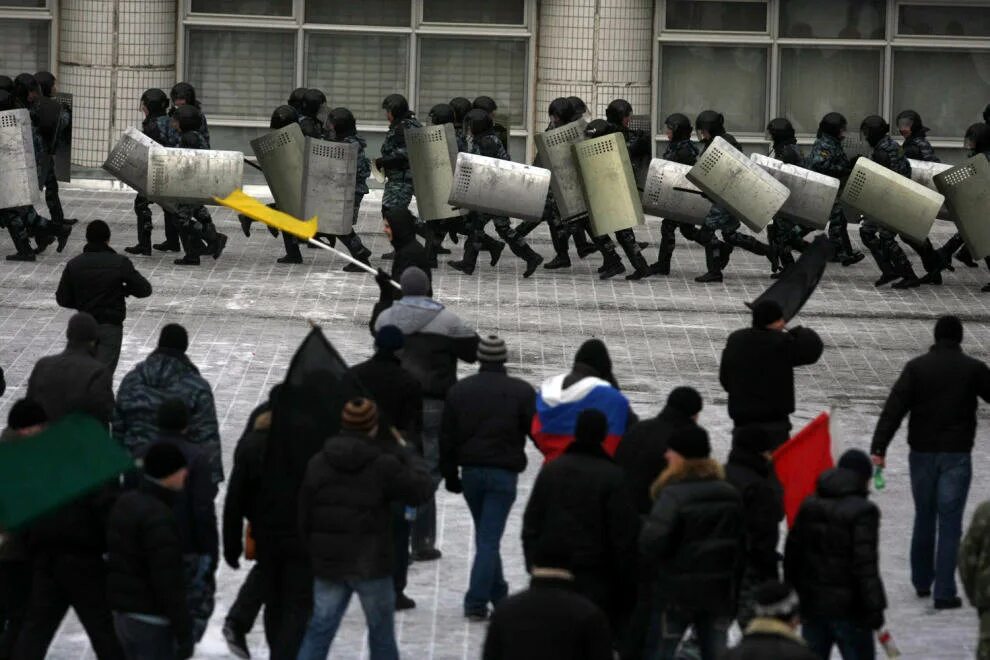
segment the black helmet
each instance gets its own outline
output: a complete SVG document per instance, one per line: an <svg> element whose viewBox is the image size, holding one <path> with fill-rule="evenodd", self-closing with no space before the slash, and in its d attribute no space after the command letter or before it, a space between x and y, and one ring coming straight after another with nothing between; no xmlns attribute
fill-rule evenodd
<svg viewBox="0 0 990 660"><path fill-rule="evenodd" d="M429 112L429 119L433 125L440 125L454 122L455 114L453 108L448 104L437 104L432 107Z"/></svg>
<svg viewBox="0 0 990 660"><path fill-rule="evenodd" d="M14 85L13 94L17 100L22 105L26 105L29 92L39 92L40 88L37 81L32 74L23 73L16 76L14 80Z"/></svg>
<svg viewBox="0 0 990 660"><path fill-rule="evenodd" d="M795 130L793 126L789 120L785 118L775 118L768 123L766 129L774 143L787 144L792 144L796 143Z"/></svg>
<svg viewBox="0 0 990 660"><path fill-rule="evenodd" d="M929 129L923 125L922 119L916 111L912 110L904 110L896 117L896 122L899 129L902 124L910 126L910 134L913 136L925 137Z"/></svg>
<svg viewBox="0 0 990 660"><path fill-rule="evenodd" d="M142 105L146 107L150 115L155 116L163 115L167 112L169 105L169 98L162 89L152 88L145 91L142 95L140 100Z"/></svg>
<svg viewBox="0 0 990 660"><path fill-rule="evenodd" d="M8 76L4 75L0 75L0 91L4 91L8 93L8 94L12 94L14 89L14 83L12 79Z"/></svg>
<svg viewBox="0 0 990 660"><path fill-rule="evenodd" d="M56 82L56 78L52 73L45 71L41 71L34 74L35 79L37 80L43 95L47 97L51 97L53 92L54 86Z"/></svg>
<svg viewBox="0 0 990 660"><path fill-rule="evenodd" d="M675 113L668 116L664 121L665 126L671 130L673 140L680 141L690 139L693 129L690 119L682 113Z"/></svg>
<svg viewBox="0 0 990 660"><path fill-rule="evenodd" d="M0 88L0 111L12 110L15 109L15 100L12 94Z"/></svg>
<svg viewBox="0 0 990 660"><path fill-rule="evenodd" d="M822 137L822 135L828 135L839 140L841 131L847 128L848 123L846 119L841 113L835 112L830 112L823 117L820 122L817 137Z"/></svg>
<svg viewBox="0 0 990 660"><path fill-rule="evenodd" d="M202 112L194 105L184 105L178 107L173 116L177 122L181 132L195 131L200 129L202 125Z"/></svg>
<svg viewBox="0 0 990 660"><path fill-rule="evenodd" d="M990 152L990 126L986 123L973 123L967 130L965 134L965 143L971 150L973 154L986 153Z"/></svg>
<svg viewBox="0 0 990 660"><path fill-rule="evenodd" d="M449 104L454 113L454 120L456 124L461 124L467 114L473 107L471 101L463 97L456 97L450 100Z"/></svg>
<svg viewBox="0 0 990 660"><path fill-rule="evenodd" d="M298 114L295 109L287 105L277 107L271 116L270 125L271 129L276 130L292 124L298 122Z"/></svg>
<svg viewBox="0 0 990 660"><path fill-rule="evenodd" d="M475 98L472 104L473 108L483 110L491 114L495 112L498 107L495 101L491 97L482 95Z"/></svg>
<svg viewBox="0 0 990 660"><path fill-rule="evenodd" d="M186 104L195 106L199 109L200 105L198 101L197 101L195 89L192 85L186 82L178 82L171 90L170 95L173 105L178 98L184 100Z"/></svg>
<svg viewBox="0 0 990 660"><path fill-rule="evenodd" d="M316 117L320 110L327 100L325 95L320 89L308 89L303 96L301 104L301 115L309 117Z"/></svg>
<svg viewBox="0 0 990 660"><path fill-rule="evenodd" d="M575 96L567 97L567 99L572 105L574 109L575 116L579 116L585 114L588 110L588 109L584 101L579 97Z"/></svg>
<svg viewBox="0 0 990 660"><path fill-rule="evenodd" d="M861 133L868 143L873 147L877 145L883 137L889 134L890 128L889 124L881 117L876 115L872 115L865 118L860 127Z"/></svg>
<svg viewBox="0 0 990 660"><path fill-rule="evenodd" d="M409 107L408 102L405 97L400 94L392 94L383 99L382 108L392 114L394 118L399 118L403 117L409 113Z"/></svg>
<svg viewBox="0 0 990 660"><path fill-rule="evenodd" d="M335 134L337 138L347 137L356 134L356 121L354 116L348 108L343 107L339 107L333 109L330 113L328 122L332 125Z"/></svg>
<svg viewBox="0 0 990 660"><path fill-rule="evenodd" d="M712 110L705 110L698 115L695 122L695 128L698 130L705 130L712 136L719 136L725 134L724 117L722 114Z"/></svg>
<svg viewBox="0 0 990 660"><path fill-rule="evenodd" d="M615 99L607 106L605 114L608 122L614 124L621 125L624 119L632 115L633 109L631 105L624 99Z"/></svg>
<svg viewBox="0 0 990 660"><path fill-rule="evenodd" d="M287 105L295 109L298 113L302 113L302 106L303 98L307 91L307 88L300 87L291 92L287 100Z"/></svg>
<svg viewBox="0 0 990 660"><path fill-rule="evenodd" d="M491 115L483 109L475 108L468 112L464 120L464 124L470 131L473 136L477 136L493 128L493 121Z"/></svg>
<svg viewBox="0 0 990 660"><path fill-rule="evenodd" d="M575 115L573 106L567 98L562 97L558 97L551 102L548 109L548 115L552 118L556 118L560 125L572 122Z"/></svg>
<svg viewBox="0 0 990 660"><path fill-rule="evenodd" d="M612 126L606 120L600 119L595 119L586 126L585 131L585 136L588 138L593 138L598 137L612 133L614 130Z"/></svg>

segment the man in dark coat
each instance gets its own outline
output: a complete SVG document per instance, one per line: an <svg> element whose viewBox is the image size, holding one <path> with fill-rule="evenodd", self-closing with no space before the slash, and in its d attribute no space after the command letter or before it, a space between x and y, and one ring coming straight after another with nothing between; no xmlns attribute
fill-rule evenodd
<svg viewBox="0 0 990 660"><path fill-rule="evenodd" d="M613 463L603 447L608 425L606 415L595 409L586 409L579 414L574 440L559 458L544 466L537 477L524 513L522 534L523 548L527 566L534 565L534 550L544 543L568 544L572 551L572 571L575 577L575 588L594 602L609 616L614 634L619 635L635 600L636 558L636 539L639 532L639 521L621 469Z"/></svg>
<svg viewBox="0 0 990 660"><path fill-rule="evenodd" d="M400 282L402 275L408 267L417 267L425 273L429 283L427 295L432 295L432 268L436 266L431 260L427 249L420 244L416 237L415 218L407 208L391 208L383 210L384 232L394 248L390 278L381 268L375 278L380 290L379 300L374 306L370 323L371 333L375 333L375 323L378 316L402 295L388 280Z"/></svg>
<svg viewBox="0 0 990 660"><path fill-rule="evenodd" d="M299 495L299 531L310 558L315 579L313 591L314 609L298 656L300 660L325 660L352 594L357 592L367 621L371 657L398 658L394 629L395 593L391 575L393 566L390 511L390 501L407 501L414 504L427 500L433 490L431 479L418 459L408 454L382 452L374 442L378 429L377 409L373 401L359 397L348 402L343 408L341 433L327 441L324 449L311 459Z"/></svg>
<svg viewBox="0 0 990 660"><path fill-rule="evenodd" d="M735 331L729 337L721 357L719 380L728 395L728 412L734 423L735 430L751 425L762 426L770 435L775 447L789 439L791 426L789 416L795 411L794 367L816 363L822 354L824 346L818 335L812 330L799 326L786 331L786 324L780 304L765 299L752 307L753 326Z"/></svg>
<svg viewBox="0 0 990 660"><path fill-rule="evenodd" d="M779 578L778 556L779 526L784 516L782 488L773 474L771 460L772 440L762 427L751 426L740 430L736 437L725 467L726 480L738 489L742 499L746 541L746 558L740 590L739 609L737 619L744 631L753 617L754 591L758 585Z"/></svg>
<svg viewBox="0 0 990 660"><path fill-rule="evenodd" d="M509 592L503 573L500 544L511 508L515 500L518 475L526 466L525 445L531 420L535 412L535 390L523 380L509 376L506 370L508 355L504 339L491 335L481 339L478 349L479 373L460 381L449 390L444 409L440 445L440 469L449 492L463 493L474 523L476 551L464 600L464 615L476 621L488 618L488 604L497 605Z"/></svg>
<svg viewBox="0 0 990 660"><path fill-rule="evenodd" d="M97 321L89 313L81 312L70 317L66 332L67 346L62 353L41 358L36 364L28 381L26 398L36 402L43 408L48 420L55 421L70 413L84 413L92 416L105 425L109 424L114 405L114 397L112 387L112 369L96 357L99 334Z"/></svg>
<svg viewBox="0 0 990 660"><path fill-rule="evenodd" d="M183 489L187 474L185 458L176 446L162 442L149 449L144 459L144 478L138 488L121 495L110 514L107 533L108 568L109 572L107 591L118 637L128 660L183 660L192 656L194 648L192 625L186 601L186 583L182 555L182 541L173 511L176 494Z"/></svg>
<svg viewBox="0 0 990 660"><path fill-rule="evenodd" d="M665 456L669 437L682 428L695 426L703 405L701 396L694 388L683 386L672 390L662 411L654 418L639 421L628 428L616 450L615 461L625 472L628 486L639 514L644 515L649 513L653 505L650 489L655 480L667 467Z"/></svg>
<svg viewBox="0 0 990 660"><path fill-rule="evenodd" d="M707 433L701 427L687 427L673 434L668 441L667 468L654 484L655 506L645 521L639 540L640 559L653 575L653 610L645 645L645 658L673 659L687 627L694 627L703 660L715 660L726 648L728 629L736 612L737 586L744 557L744 525L741 500L735 488L725 480L721 466L710 457L711 449Z"/></svg>
<svg viewBox="0 0 990 660"><path fill-rule="evenodd" d="M797 632L800 623L798 598L794 591L788 586L775 580L758 585L754 593L756 618L744 629L744 636L739 645L731 649L723 656L723 660L820 660L818 656L811 650Z"/></svg>
<svg viewBox="0 0 990 660"><path fill-rule="evenodd" d="M874 658L874 632L882 627L887 604L879 567L878 547L880 511L866 496L873 469L869 458L862 450L850 449L840 458L837 468L826 471L819 477L816 494L804 500L787 538L785 556L785 576L798 592L802 608L803 626L802 633L810 648L821 658L830 658L832 646L837 645L844 658Z"/></svg>
<svg viewBox="0 0 990 660"><path fill-rule="evenodd" d="M908 362L892 389L877 423L871 448L875 465L884 466L887 449L905 416L910 415L908 434L910 474L915 507L915 516L911 546L911 564L912 582L919 597L931 596L933 584L935 609L953 609L961 606L955 581L956 563L962 532L963 515L972 476L971 454L976 432L978 399L990 403L990 370L983 362L967 355L961 349L963 327L959 319L953 316L939 318L934 331L935 343L927 353Z"/></svg>
<svg viewBox="0 0 990 660"><path fill-rule="evenodd" d="M99 339L97 347L97 358L109 365L111 378L118 362L123 334L123 324L126 314L126 297L146 298L152 294L152 286L134 267L130 259L115 252L109 245L111 233L108 225L103 220L94 220L87 225L86 234L87 242L82 253L69 261L63 270L56 293L56 302L61 306L91 314L99 325Z"/></svg>

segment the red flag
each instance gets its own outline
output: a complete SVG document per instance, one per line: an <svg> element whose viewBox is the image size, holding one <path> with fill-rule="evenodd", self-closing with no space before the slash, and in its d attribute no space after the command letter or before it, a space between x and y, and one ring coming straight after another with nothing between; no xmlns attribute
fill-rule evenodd
<svg viewBox="0 0 990 660"><path fill-rule="evenodd" d="M784 491L784 506L787 518L788 528L792 526L802 502L815 492L817 479L820 474L834 465L831 450L828 413L823 412L787 442L778 448L773 455L775 471Z"/></svg>

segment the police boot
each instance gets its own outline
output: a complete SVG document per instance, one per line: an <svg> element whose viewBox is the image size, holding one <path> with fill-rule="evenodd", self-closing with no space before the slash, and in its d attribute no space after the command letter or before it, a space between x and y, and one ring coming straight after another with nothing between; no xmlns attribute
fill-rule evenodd
<svg viewBox="0 0 990 660"><path fill-rule="evenodd" d="M346 236L341 237L341 240L345 245L353 258L364 264L370 265L369 259L371 255L371 251L363 245L363 244L352 228L351 233ZM343 267L343 271L357 273L364 272L364 269L352 263L349 263Z"/></svg>
<svg viewBox="0 0 990 660"><path fill-rule="evenodd" d="M897 271L898 275L901 279L893 284L891 288L898 289L918 288L922 283L916 274L911 264L907 262L905 256L905 263L901 264Z"/></svg>
<svg viewBox="0 0 990 660"><path fill-rule="evenodd" d="M207 252L211 255L214 260L218 259L221 255L228 241L228 237L224 234L217 232L215 225L212 221L202 222L202 235L207 245Z"/></svg>
<svg viewBox="0 0 990 660"><path fill-rule="evenodd" d="M964 246L955 254L955 258L968 267L972 268L976 268L979 266L973 258L968 246ZM962 240L960 237L960 243Z"/></svg>
<svg viewBox="0 0 990 660"><path fill-rule="evenodd" d="M143 229L138 229L138 241L135 246L125 247L124 250L127 253L137 255L150 256L152 251L151 240L151 232Z"/></svg>
<svg viewBox="0 0 990 660"><path fill-rule="evenodd" d="M584 223L579 223L573 226L572 233L577 253L579 257L583 259L599 250L598 246L593 243L588 241L586 229Z"/></svg>
<svg viewBox="0 0 990 660"><path fill-rule="evenodd" d="M570 231L567 227L562 228L558 228L551 226L550 230L551 240L555 253L555 257L548 263L544 264L545 269L553 270L563 268L568 268L572 265L569 256L569 245Z"/></svg>
<svg viewBox="0 0 990 660"><path fill-rule="evenodd" d="M453 261L447 262L451 267L467 275L472 275L475 271L479 247L475 241L469 239L465 244L463 255L461 261Z"/></svg>
<svg viewBox="0 0 990 660"><path fill-rule="evenodd" d="M32 262L36 261L36 256L27 238L15 238L12 233L11 237L17 251L15 254L6 256L6 261L17 261Z"/></svg>
<svg viewBox="0 0 990 660"><path fill-rule="evenodd" d="M724 252L727 252L725 245L718 241L714 241L705 246L706 265L708 270L705 274L695 278L695 282L702 283L715 283L723 281L722 270L723 266Z"/></svg>
<svg viewBox="0 0 990 660"><path fill-rule="evenodd" d="M283 241L286 254L282 257L277 259L277 263L282 264L299 264L303 263L300 249L296 238L283 232Z"/></svg>
<svg viewBox="0 0 990 660"><path fill-rule="evenodd" d="M651 274L666 276L670 274L671 261L675 246L675 241L662 240L660 246L658 253L658 260L650 266Z"/></svg>
<svg viewBox="0 0 990 660"><path fill-rule="evenodd" d="M480 246L478 249L483 249L489 252L490 256L490 265L494 267L498 262L505 247L505 243L488 235L487 232L481 231ZM467 244L464 251L467 252Z"/></svg>
<svg viewBox="0 0 990 660"><path fill-rule="evenodd" d="M33 249L35 254L41 254L46 250L48 246L55 242L55 238L47 227L42 229L37 230L34 235L37 248Z"/></svg>
<svg viewBox="0 0 990 660"><path fill-rule="evenodd" d="M834 261L839 262L844 267L848 267L856 264L865 259L865 255L861 252L853 249L846 227L843 227L841 233L839 242L840 248L834 257Z"/></svg>
<svg viewBox="0 0 990 660"><path fill-rule="evenodd" d="M626 280L637 281L649 277L652 273L648 264L642 254L640 245L630 231L628 236L624 237L622 245L623 250L632 267L634 272L626 276Z"/></svg>
<svg viewBox="0 0 990 660"><path fill-rule="evenodd" d="M526 267L523 276L525 278L529 278L543 262L544 258L533 250L525 241L518 237L509 243L509 247L516 256L525 261Z"/></svg>
<svg viewBox="0 0 990 660"><path fill-rule="evenodd" d="M250 237L251 232L251 228L253 221L252 219L242 214L238 214L238 219L240 223L242 231L245 237Z"/></svg>
<svg viewBox="0 0 990 660"><path fill-rule="evenodd" d="M606 280L617 275L624 273L626 269L617 253L614 245L610 243L600 245L599 249L603 255L603 265L598 269L600 280Z"/></svg>

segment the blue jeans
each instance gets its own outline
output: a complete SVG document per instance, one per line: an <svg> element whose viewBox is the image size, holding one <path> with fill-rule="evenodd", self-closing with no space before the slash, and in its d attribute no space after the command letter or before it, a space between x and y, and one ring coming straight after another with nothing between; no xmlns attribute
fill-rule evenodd
<svg viewBox="0 0 990 660"><path fill-rule="evenodd" d="M843 660L873 660L876 654L872 631L867 627L859 626L847 620L811 619L802 622L802 635L811 650L823 660L829 660L833 646L837 646Z"/></svg>
<svg viewBox="0 0 990 660"><path fill-rule="evenodd" d="M371 660L398 660L399 655L395 637L394 620L395 596L392 577L364 580L326 581L318 578L313 581L314 607L298 657L299 660L326 660L330 647L353 593L357 592L368 627L368 640Z"/></svg>
<svg viewBox="0 0 990 660"><path fill-rule="evenodd" d="M673 660L682 656L677 653L689 626L693 628L695 639L689 645L697 647L688 652L700 654L701 660L715 660L723 655L727 649L728 630L732 622L731 617L722 617L699 613L692 613L667 609L654 610L651 616L643 657L647 660Z"/></svg>
<svg viewBox="0 0 990 660"><path fill-rule="evenodd" d="M488 603L495 605L508 594L508 586L504 578L500 550L500 544L511 508L516 497L517 473L499 468L465 466L462 471L463 494L471 513L475 529L475 555L470 575L469 587L464 599L464 609L466 613L487 611Z"/></svg>
<svg viewBox="0 0 990 660"><path fill-rule="evenodd" d="M955 574L962 531L964 511L972 475L971 455L967 453L925 453L912 451L909 456L910 473L915 510L915 516L911 547L911 562L912 582L916 590L923 591L931 590L934 581L934 599L949 599L957 596Z"/></svg>
<svg viewBox="0 0 990 660"><path fill-rule="evenodd" d="M421 434L423 453L435 490L441 481L439 466L439 441L445 400L424 398ZM411 540L413 551L419 552L434 548L436 544L436 504L435 495L418 507L416 518L412 525Z"/></svg>

